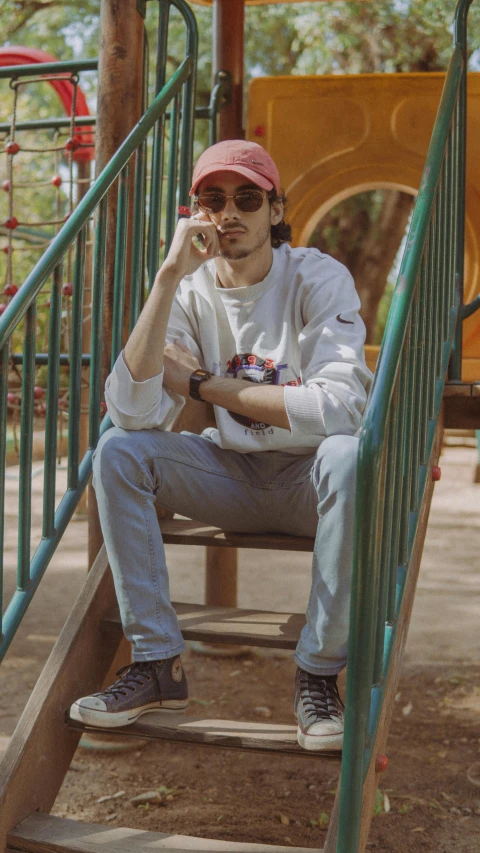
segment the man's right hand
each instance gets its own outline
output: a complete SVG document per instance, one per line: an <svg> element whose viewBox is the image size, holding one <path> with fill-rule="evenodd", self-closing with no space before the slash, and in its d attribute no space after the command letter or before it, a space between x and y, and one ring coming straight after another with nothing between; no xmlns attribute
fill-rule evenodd
<svg viewBox="0 0 480 853"><path fill-rule="evenodd" d="M181 219L177 226L168 255L157 273L153 287L135 327L124 349L124 361L134 381L141 382L159 374L163 370L165 344L168 321L175 292L182 278L194 272L204 263L219 254L219 237L215 226L207 215L201 212L189 218ZM202 234L203 250L195 245L193 240Z"/></svg>
<svg viewBox="0 0 480 853"><path fill-rule="evenodd" d="M219 239L216 227L212 222L207 214L200 212L189 219L184 218L179 221L167 256L161 268L170 270L180 278L193 273L205 262L219 255L220 248ZM201 249L193 242L195 238L200 238L205 248Z"/></svg>

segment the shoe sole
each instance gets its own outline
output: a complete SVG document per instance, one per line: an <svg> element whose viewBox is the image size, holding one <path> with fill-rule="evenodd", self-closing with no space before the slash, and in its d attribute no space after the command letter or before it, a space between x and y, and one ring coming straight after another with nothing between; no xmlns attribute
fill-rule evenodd
<svg viewBox="0 0 480 853"><path fill-rule="evenodd" d="M343 746L343 732L337 734L325 735L309 735L303 732L299 727L297 731L297 741L302 748L309 751L318 751L341 750Z"/></svg>
<svg viewBox="0 0 480 853"><path fill-rule="evenodd" d="M186 700L167 700L162 703L157 703L146 705L126 711L114 712L104 712L85 708L75 703L71 707L69 713L70 719L74 720L86 725L102 728L114 728L127 726L135 722L138 718L144 714L156 712L161 710L174 711L183 710L188 707L188 699Z"/></svg>

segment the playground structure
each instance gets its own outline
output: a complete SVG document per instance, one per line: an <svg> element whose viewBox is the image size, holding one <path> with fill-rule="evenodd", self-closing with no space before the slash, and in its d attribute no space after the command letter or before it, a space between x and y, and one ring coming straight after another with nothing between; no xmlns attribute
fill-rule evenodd
<svg viewBox="0 0 480 853"><path fill-rule="evenodd" d="M476 364L461 382L462 353L472 352L468 330L462 351L462 320L478 306L478 263L467 190L467 260L469 308L462 308L465 156L466 18L470 2L462 0L457 10L454 49L423 173L421 167L429 125L420 129L410 165L401 176L389 169L372 174L376 153L370 149L362 179L361 146L317 165L314 152L298 158L298 172L289 171L288 148L276 150L275 80L262 95L263 80L254 83L249 118L249 138L257 138L255 128L267 127L262 141L278 161L292 202L292 219L298 238L303 238L324 204L374 180L419 190L409 238L391 308L361 442L345 744L343 752L341 790L323 853L356 853L365 848L378 774L385 769L385 744L422 549L441 438L440 414L448 365L451 374L444 403L451 425L470 426L478 415ZM0 416L6 423L9 340L23 318L25 325L25 346L22 358L21 502L26 508L22 522L18 588L4 616L2 647L4 653L89 480L93 449L110 419L101 417L102 380L141 310L144 264L150 282L158 264L165 126L167 108L169 136L166 245L171 239L178 209L187 205L191 164L196 50L195 18L183 0L171 0L184 16L188 34L185 60L167 83L164 63L158 66L156 97L125 141L105 156L114 134L103 112L98 112L97 178L6 308L0 321L1 394ZM118 647L121 633L105 552L100 550L85 586L26 709L5 759L6 772L1 790L0 846L33 851L60 834L63 851L80 849L82 834L94 832L48 816L81 733L63 720L64 710L76 696L99 688ZM69 431L69 489L54 512L55 455L60 334L60 264L74 246L72 329L81 329L85 281L88 270L86 246L92 214L95 218L92 275L92 322L88 451L81 457L78 431ZM186 639L293 648L302 624L302 615L251 613L247 627L238 608L178 604L177 610ZM51 304L48 360L44 537L30 563L29 515L36 297L51 278ZM148 725L139 723L124 732L157 738L309 756L294 745L294 726L280 737L274 726L238 724L232 736L230 721L188 720L150 716ZM189 521L161 521L165 541L207 545L226 552L236 547L312 549L312 542L294 537L234 535ZM71 340L69 422L75 425L80 413L81 335ZM357 80L300 80L308 100L318 99L317 85L355 87ZM161 3L159 44L167 45L168 4ZM135 3L127 12L135 17L134 47L143 25ZM150 133L152 168L146 193L146 143ZM333 189L321 195L317 188L328 169ZM202 849L200 840L184 837L183 849ZM99 827L97 849L108 849L106 831ZM113 279L112 302L104 304L104 288ZM438 100L440 78L434 78L430 102ZM402 115L397 103L396 119L388 127L397 129ZM112 335L106 346L102 338L111 323ZM262 850L260 845L242 845L242 850ZM102 121L111 132L107 140L101 128ZM37 757L49 762L47 775ZM325 753L314 760L339 758Z"/></svg>
<svg viewBox="0 0 480 853"><path fill-rule="evenodd" d="M83 93L78 84L78 65L73 72L69 72L68 63L62 64L62 74L55 72L56 64L54 58L42 51L32 48L0 48L0 79L5 78L1 71L2 67L19 67L14 77L7 70L12 96L11 120L0 125L0 132L4 134L7 169L7 179L3 181L2 188L7 195L8 215L1 224L0 231L7 241L1 248L7 257L5 283L3 294L7 299L14 296L18 287L13 278L13 263L14 241L21 241L41 249L46 246L53 235L64 223L73 210L75 185L78 202L90 181L89 163L94 159L94 140L91 127L82 127L78 120L82 116L89 116L89 109ZM65 121L58 119L43 121L37 119L26 123L19 121L18 112L19 94L25 87L48 83L57 94L69 119ZM36 222L21 222L17 216L16 193L26 189L38 189L49 185L55 195L55 219ZM52 160L52 172L47 180L34 180L35 168L39 168L37 157L42 154L50 155ZM26 155L35 155L27 158L34 177L29 181L16 179L17 162ZM49 134L42 145L31 132L40 130ZM58 172L65 164L68 170L68 180ZM70 254L68 260L67 279L71 281ZM26 131L31 133L25 144L21 135ZM42 65L42 74L38 74L37 63ZM96 63L86 63L87 68L96 67ZM63 143L61 136L62 132L67 137ZM65 182L69 191L65 194Z"/></svg>
<svg viewBox="0 0 480 853"><path fill-rule="evenodd" d="M278 163L289 205L289 216L295 245L306 245L317 223L335 204L347 197L366 190L381 188L399 189L413 195L417 193L445 78L445 74L391 74L258 78L252 81L249 92L248 138L263 144ZM480 74L468 74L468 113L465 227L465 302L472 302L480 294L480 170L476 149L480 135ZM480 381L480 314L474 314L465 321L463 330L462 379L466 382ZM367 359L371 369L375 370L379 347L368 346Z"/></svg>

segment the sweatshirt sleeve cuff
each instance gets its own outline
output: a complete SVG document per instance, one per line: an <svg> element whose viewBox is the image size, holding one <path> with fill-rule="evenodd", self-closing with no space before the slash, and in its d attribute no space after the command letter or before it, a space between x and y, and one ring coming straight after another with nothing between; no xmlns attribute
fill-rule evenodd
<svg viewBox="0 0 480 853"><path fill-rule="evenodd" d="M145 413L151 410L159 400L162 394L163 378L163 371L159 374L141 382L133 380L124 360L122 351L116 361L112 372L106 382L106 390L111 398L115 400L117 407L124 412L132 415Z"/></svg>
<svg viewBox="0 0 480 853"><path fill-rule="evenodd" d="M326 430L320 402L317 395L311 391L314 389L303 386L290 386L286 385L284 388L284 401L292 435L303 434L326 436Z"/></svg>

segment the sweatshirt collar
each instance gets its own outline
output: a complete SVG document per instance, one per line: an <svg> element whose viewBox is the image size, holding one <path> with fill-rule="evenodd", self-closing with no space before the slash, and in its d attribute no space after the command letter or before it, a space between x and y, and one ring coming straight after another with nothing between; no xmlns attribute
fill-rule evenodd
<svg viewBox="0 0 480 853"><path fill-rule="evenodd" d="M263 280L253 285L237 288L229 288L217 287L216 282L216 270L215 263L213 259L205 264L205 270L208 271L208 277L216 293L220 295L223 301L230 304L241 303L248 303L259 299L278 279L279 266L281 265L281 247L272 251L273 257L272 264L269 271Z"/></svg>

